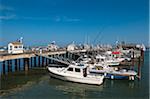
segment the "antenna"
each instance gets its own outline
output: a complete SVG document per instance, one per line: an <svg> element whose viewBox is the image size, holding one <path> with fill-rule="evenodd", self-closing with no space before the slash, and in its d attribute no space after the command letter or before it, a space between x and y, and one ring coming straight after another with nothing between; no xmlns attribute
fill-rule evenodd
<svg viewBox="0 0 150 99"><path fill-rule="evenodd" d="M20 37L19 42L22 43L23 43L23 37Z"/></svg>
<svg viewBox="0 0 150 99"><path fill-rule="evenodd" d="M102 33L104 31L105 27L103 27L101 31L97 34L93 42L93 45Z"/></svg>

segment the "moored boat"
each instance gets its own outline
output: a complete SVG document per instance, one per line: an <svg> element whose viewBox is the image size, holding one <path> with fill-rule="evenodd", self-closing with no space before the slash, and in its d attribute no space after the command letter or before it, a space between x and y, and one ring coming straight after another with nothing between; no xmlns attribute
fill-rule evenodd
<svg viewBox="0 0 150 99"><path fill-rule="evenodd" d="M90 69L89 71L90 73L103 74L105 75L105 78L116 79L125 79L134 80L135 76L137 76L137 72L136 72L132 70L122 69L119 70L115 67L111 67L105 64L102 64L98 63L100 64L95 64L95 67Z"/></svg>
<svg viewBox="0 0 150 99"><path fill-rule="evenodd" d="M104 75L100 75L92 74L89 73L88 70L87 66L83 65L78 65L72 64L70 65L66 68L60 68L52 67L48 67L49 72L51 77L52 77L66 81L68 81L80 83L90 84L97 85L101 85L103 83Z"/></svg>

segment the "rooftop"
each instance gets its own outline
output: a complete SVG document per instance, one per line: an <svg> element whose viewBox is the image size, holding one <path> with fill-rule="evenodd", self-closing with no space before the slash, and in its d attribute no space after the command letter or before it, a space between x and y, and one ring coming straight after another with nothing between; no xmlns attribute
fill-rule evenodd
<svg viewBox="0 0 150 99"><path fill-rule="evenodd" d="M11 44L16 45L24 45L18 41L14 41L16 42L11 42Z"/></svg>

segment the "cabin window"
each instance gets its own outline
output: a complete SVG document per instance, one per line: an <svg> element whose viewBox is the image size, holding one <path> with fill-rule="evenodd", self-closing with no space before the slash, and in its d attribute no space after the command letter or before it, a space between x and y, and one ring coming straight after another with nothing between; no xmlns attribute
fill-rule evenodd
<svg viewBox="0 0 150 99"><path fill-rule="evenodd" d="M19 46L19 48L22 48L22 46Z"/></svg>
<svg viewBox="0 0 150 99"><path fill-rule="evenodd" d="M97 59L97 62L100 62L100 59Z"/></svg>
<svg viewBox="0 0 150 99"><path fill-rule="evenodd" d="M104 59L101 59L101 61L104 61Z"/></svg>
<svg viewBox="0 0 150 99"><path fill-rule="evenodd" d="M73 68L68 68L68 71L73 71Z"/></svg>
<svg viewBox="0 0 150 99"><path fill-rule="evenodd" d="M80 69L76 68L75 67L75 72L80 72Z"/></svg>
<svg viewBox="0 0 150 99"><path fill-rule="evenodd" d="M12 50L12 46L10 46L10 50Z"/></svg>
<svg viewBox="0 0 150 99"><path fill-rule="evenodd" d="M18 48L16 45L14 48Z"/></svg>

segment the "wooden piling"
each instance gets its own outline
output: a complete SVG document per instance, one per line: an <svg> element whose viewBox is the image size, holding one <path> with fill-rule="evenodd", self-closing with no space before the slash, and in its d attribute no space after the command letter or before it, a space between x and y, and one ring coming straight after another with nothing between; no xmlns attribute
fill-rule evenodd
<svg viewBox="0 0 150 99"><path fill-rule="evenodd" d="M12 72L12 60L7 60L8 65L7 63L8 68L8 72Z"/></svg>
<svg viewBox="0 0 150 99"><path fill-rule="evenodd" d="M138 78L141 79L141 60L139 56L138 60L139 58L138 63Z"/></svg>
<svg viewBox="0 0 150 99"><path fill-rule="evenodd" d="M12 72L12 60L10 60L10 72Z"/></svg>
<svg viewBox="0 0 150 99"><path fill-rule="evenodd" d="M46 57L46 67L48 64L48 59Z"/></svg>
<svg viewBox="0 0 150 99"><path fill-rule="evenodd" d="M42 57L42 67L46 66L45 65L44 59L46 58Z"/></svg>
<svg viewBox="0 0 150 99"><path fill-rule="evenodd" d="M15 71L17 71L17 66L18 68L17 63L17 59L13 60L15 61Z"/></svg>
<svg viewBox="0 0 150 99"><path fill-rule="evenodd" d="M50 58L48 63L51 64L51 60ZM51 57L51 56L52 55L48 56Z"/></svg>
<svg viewBox="0 0 150 99"><path fill-rule="evenodd" d="M40 57L39 55L38 60L38 65L40 68L40 62L41 64L40 60L41 62Z"/></svg>
<svg viewBox="0 0 150 99"><path fill-rule="evenodd" d="M3 74L5 74L6 73L5 68L5 61L3 61Z"/></svg>
<svg viewBox="0 0 150 99"><path fill-rule="evenodd" d="M31 69L33 65L32 64L32 56L30 59L30 63Z"/></svg>
<svg viewBox="0 0 150 99"><path fill-rule="evenodd" d="M10 69L10 65L9 67L10 63L8 59L7 61L7 68L9 73Z"/></svg>
<svg viewBox="0 0 150 99"><path fill-rule="evenodd" d="M20 67L21 61L20 63L21 59L18 59L18 70L22 69Z"/></svg>
<svg viewBox="0 0 150 99"><path fill-rule="evenodd" d="M29 70L29 58L24 58L24 70L27 71Z"/></svg>
<svg viewBox="0 0 150 99"><path fill-rule="evenodd" d="M132 55L133 53L132 62L132 71L134 68L134 50L133 52Z"/></svg>
<svg viewBox="0 0 150 99"><path fill-rule="evenodd" d="M34 57L34 67L36 67L36 57Z"/></svg>

